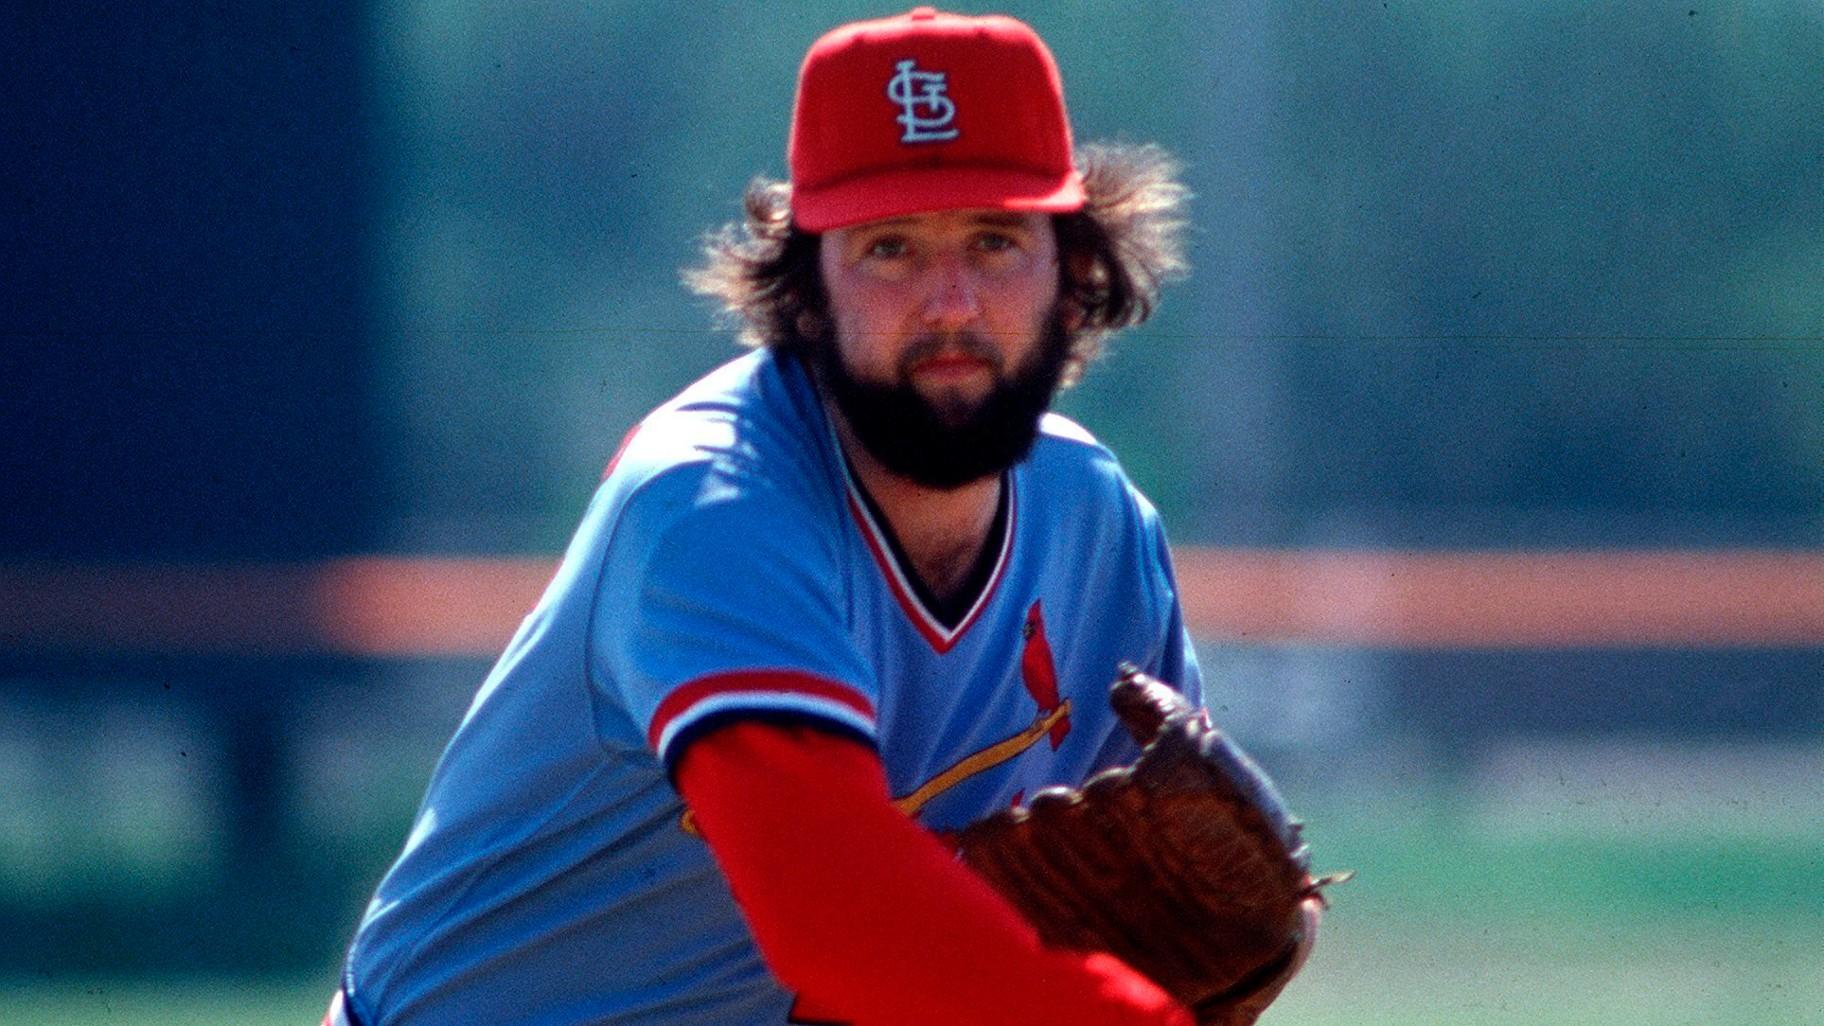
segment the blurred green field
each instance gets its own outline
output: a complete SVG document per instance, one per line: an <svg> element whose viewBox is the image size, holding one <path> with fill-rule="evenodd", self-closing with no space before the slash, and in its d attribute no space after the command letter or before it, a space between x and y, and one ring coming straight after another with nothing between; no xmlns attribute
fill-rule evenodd
<svg viewBox="0 0 1824 1026"><path fill-rule="evenodd" d="M1682 829L1669 836L1622 831L1591 836L1577 830L1520 833L1490 826L1485 812L1445 802L1384 807L1376 817L1312 816L1311 839L1320 869L1351 866L1360 876L1335 890L1325 932L1311 963L1264 1021L1309 1026L1816 1026L1824 1021L1824 908L1815 880L1824 863L1824 823L1770 823L1760 835L1734 824Z"/></svg>
<svg viewBox="0 0 1824 1026"><path fill-rule="evenodd" d="M1824 863L1824 823L1771 823L1759 834L1735 824L1673 832L1518 831L1490 819L1487 806L1436 797L1378 803L1373 809L1304 807L1318 869L1354 868L1358 878L1336 889L1326 931L1310 966L1263 1021L1284 1026L1818 1026L1824 1019L1824 902L1815 880ZM331 969L320 979L249 980L0 980L8 997L5 1022L19 1026L228 1026L314 1026L323 1012Z"/></svg>
<svg viewBox="0 0 1824 1026"><path fill-rule="evenodd" d="M94 979L79 981L0 981L0 991L7 994L6 1022L18 1026L278 1026L317 1026L324 1012L332 986L323 980L268 982L214 980L155 981Z"/></svg>

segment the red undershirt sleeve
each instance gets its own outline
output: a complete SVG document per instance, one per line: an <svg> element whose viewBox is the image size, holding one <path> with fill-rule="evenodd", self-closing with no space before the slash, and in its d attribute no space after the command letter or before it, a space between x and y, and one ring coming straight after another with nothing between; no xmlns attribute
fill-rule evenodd
<svg viewBox="0 0 1824 1026"><path fill-rule="evenodd" d="M1193 1026L1189 1012L1143 977L1112 957L1058 951L1041 945L1034 930L991 888L961 865L940 842L892 805L882 766L874 752L856 741L809 727L738 721L691 742L676 769L678 787L731 886L769 967L786 987L862 1026L1109 1024Z"/></svg>

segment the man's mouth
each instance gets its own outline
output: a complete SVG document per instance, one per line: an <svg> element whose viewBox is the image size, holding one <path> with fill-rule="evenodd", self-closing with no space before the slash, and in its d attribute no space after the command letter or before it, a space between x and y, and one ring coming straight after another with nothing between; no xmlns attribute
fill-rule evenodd
<svg viewBox="0 0 1824 1026"><path fill-rule="evenodd" d="M981 373L992 373L994 369L991 361L963 352L944 352L916 361L911 368L912 374L929 380L960 380Z"/></svg>

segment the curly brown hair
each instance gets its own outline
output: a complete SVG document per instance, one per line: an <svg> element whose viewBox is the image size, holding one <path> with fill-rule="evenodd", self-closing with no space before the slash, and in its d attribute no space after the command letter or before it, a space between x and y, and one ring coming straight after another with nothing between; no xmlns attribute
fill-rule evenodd
<svg viewBox="0 0 1824 1026"><path fill-rule="evenodd" d="M1064 379L1073 382L1114 332L1146 321L1157 304L1162 283L1186 270L1181 239L1187 190L1178 179L1179 165L1163 149L1150 145L1090 144L1075 154L1087 197L1082 210L1052 216L1059 252L1059 296L1078 317ZM827 331L827 298L819 268L820 236L799 230L792 221L788 183L755 179L742 197L746 217L706 236L703 246L704 263L683 273L688 288L719 303L722 314L737 325L742 344L803 352Z"/></svg>

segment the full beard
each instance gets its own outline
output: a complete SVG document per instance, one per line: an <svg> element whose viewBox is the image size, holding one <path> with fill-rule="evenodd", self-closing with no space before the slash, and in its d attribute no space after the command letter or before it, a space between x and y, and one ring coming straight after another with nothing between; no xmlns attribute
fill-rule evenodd
<svg viewBox="0 0 1824 1026"><path fill-rule="evenodd" d="M1069 356L1071 339L1060 310L1054 308L1041 329L1040 342L1026 362L1003 375L997 350L977 335L965 334L948 340L933 336L914 343L902 358L895 381L881 382L858 379L843 362L834 339L826 338L810 347L816 373L861 445L890 472L931 489L950 490L1001 472L1025 458L1037 439L1039 422L1057 392ZM974 402L929 400L912 385L910 368L918 361L949 345L991 362L997 377L988 395Z"/></svg>

